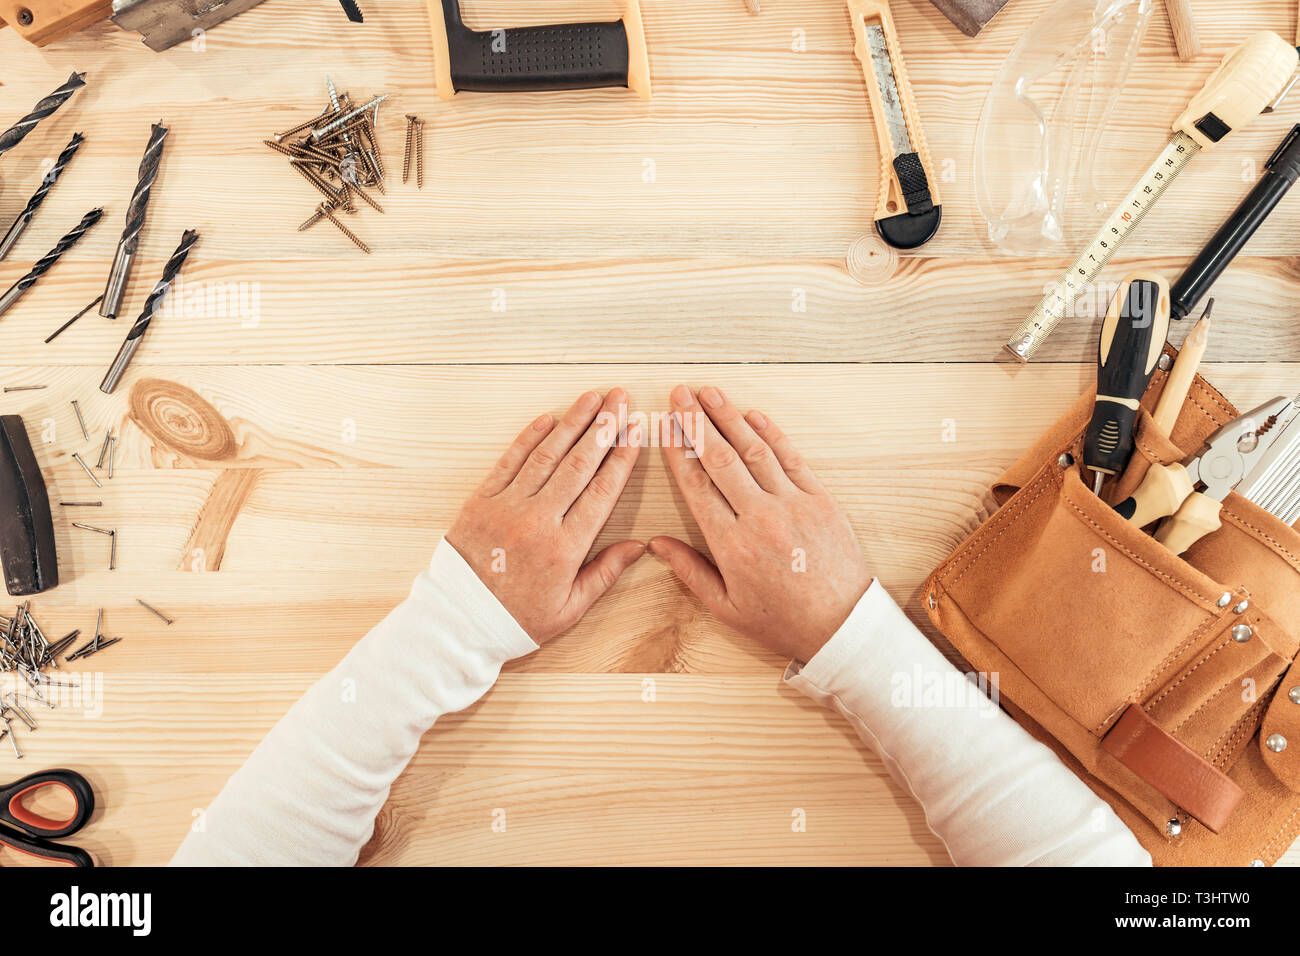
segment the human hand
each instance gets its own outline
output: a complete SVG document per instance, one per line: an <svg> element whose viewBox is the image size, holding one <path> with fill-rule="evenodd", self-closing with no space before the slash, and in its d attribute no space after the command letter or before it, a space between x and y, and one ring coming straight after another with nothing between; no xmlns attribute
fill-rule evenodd
<svg viewBox="0 0 1300 956"><path fill-rule="evenodd" d="M707 542L716 566L682 541L666 536L653 537L648 546L721 621L782 655L806 662L836 633L872 581L846 516L795 450L789 439L757 410L743 416L718 388L706 387L696 396L684 385L672 391L673 415L661 421L661 443L674 477Z"/></svg>
<svg viewBox="0 0 1300 956"><path fill-rule="evenodd" d="M533 640L543 643L571 628L646 550L640 541L625 541L610 545L584 566L583 562L625 488L640 453L641 431L638 423L627 424L628 396L623 389L613 389L603 401L597 392L584 394L557 424L549 414L539 417L519 435L461 511L446 538Z"/></svg>

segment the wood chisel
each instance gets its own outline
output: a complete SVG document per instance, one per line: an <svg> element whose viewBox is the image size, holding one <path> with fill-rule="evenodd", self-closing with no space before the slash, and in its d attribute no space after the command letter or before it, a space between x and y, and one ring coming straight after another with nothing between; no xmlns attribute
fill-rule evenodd
<svg viewBox="0 0 1300 956"><path fill-rule="evenodd" d="M1173 138L1086 249L1005 345L1019 361L1029 362L1069 310L1073 302L1087 288L1181 172L1201 150L1210 148L1233 131L1248 125L1254 117L1278 103L1300 64L1300 52L1275 33L1264 31L1256 34L1229 54L1175 122Z"/></svg>
<svg viewBox="0 0 1300 956"><path fill-rule="evenodd" d="M1085 435L1084 464L1094 472L1094 491L1099 495L1106 476L1118 475L1125 468L1132 454L1134 434L1142 397L1155 370L1167 338L1170 319L1169 282L1159 275L1138 273L1124 279L1109 308L1100 334L1097 395L1091 420Z"/></svg>
<svg viewBox="0 0 1300 956"><path fill-rule="evenodd" d="M869 94L882 160L880 193L875 214L876 230L889 245L904 250L921 246L935 235L941 222L942 210L932 163L889 8L884 0L847 0L856 38L855 53L861 62Z"/></svg>

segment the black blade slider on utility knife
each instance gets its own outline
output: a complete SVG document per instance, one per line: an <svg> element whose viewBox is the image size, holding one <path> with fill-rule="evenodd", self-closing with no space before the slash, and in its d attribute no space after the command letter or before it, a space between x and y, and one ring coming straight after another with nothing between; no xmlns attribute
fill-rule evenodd
<svg viewBox="0 0 1300 956"><path fill-rule="evenodd" d="M1170 320L1170 296L1168 283L1163 277L1137 274L1126 278L1115 295L1102 327L1098 352L1099 361L1097 395L1092 417L1085 436L1084 464L1095 473L1094 491L1099 493L1105 476L1122 473L1132 455L1140 402L1153 375L1167 338Z"/></svg>
<svg viewBox="0 0 1300 956"><path fill-rule="evenodd" d="M364 23L364 18L356 0L340 0L342 6L349 20L355 23Z"/></svg>
<svg viewBox="0 0 1300 956"><path fill-rule="evenodd" d="M22 418L16 415L0 416L0 552L8 594L15 596L33 595L52 589L58 585L58 570L53 522L45 483L36 459Z"/></svg>

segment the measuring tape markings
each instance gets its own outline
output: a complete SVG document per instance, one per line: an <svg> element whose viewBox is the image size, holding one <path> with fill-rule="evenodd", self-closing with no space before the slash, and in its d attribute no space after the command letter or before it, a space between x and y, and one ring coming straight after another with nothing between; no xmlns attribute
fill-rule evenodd
<svg viewBox="0 0 1300 956"><path fill-rule="evenodd" d="M1141 180L1111 217L1082 256L1068 269L1055 289L1046 296L1006 346L1017 358L1027 362L1068 312L1070 305L1099 274L1115 252L1202 147L1189 135L1179 130Z"/></svg>

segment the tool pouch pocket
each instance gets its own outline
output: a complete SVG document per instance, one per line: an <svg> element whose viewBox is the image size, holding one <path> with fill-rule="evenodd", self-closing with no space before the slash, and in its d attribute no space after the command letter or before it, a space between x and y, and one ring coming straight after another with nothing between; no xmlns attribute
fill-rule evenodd
<svg viewBox="0 0 1300 956"><path fill-rule="evenodd" d="M921 596L935 624L976 669L987 674L1008 712L1053 749L1118 812L1160 864L1242 864L1276 859L1290 844L1285 831L1300 820L1300 703L1292 702L1288 672L1296 655L1300 613L1300 534L1235 494L1224 503L1221 528L1178 557L1093 494L1078 463L1094 398L1086 394L993 487L1000 508L953 552L927 581ZM1203 379L1197 379L1170 439L1157 432L1149 413L1166 378L1159 372L1143 401L1130 468L1105 490L1109 500L1121 500L1136 487L1151 464L1180 461L1237 411ZM1294 720L1296 766L1264 742L1276 723L1274 749Z"/></svg>

